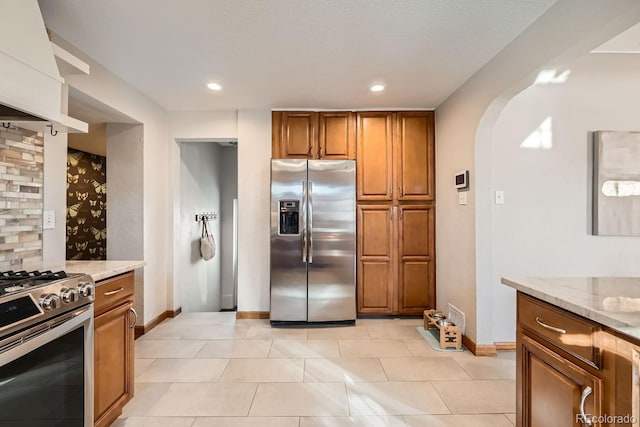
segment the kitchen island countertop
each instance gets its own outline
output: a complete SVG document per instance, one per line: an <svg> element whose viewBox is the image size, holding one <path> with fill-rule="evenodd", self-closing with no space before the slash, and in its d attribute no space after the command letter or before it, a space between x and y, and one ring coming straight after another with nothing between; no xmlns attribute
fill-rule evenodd
<svg viewBox="0 0 640 427"><path fill-rule="evenodd" d="M43 261L24 264L21 269L28 271L39 270L49 270L56 271L63 270L69 273L83 273L88 274L97 282L144 266L147 262L139 260L127 260L123 261Z"/></svg>
<svg viewBox="0 0 640 427"><path fill-rule="evenodd" d="M521 277L517 278L503 277L502 283L530 296L534 297L583 317L587 318L640 341L640 277Z"/></svg>

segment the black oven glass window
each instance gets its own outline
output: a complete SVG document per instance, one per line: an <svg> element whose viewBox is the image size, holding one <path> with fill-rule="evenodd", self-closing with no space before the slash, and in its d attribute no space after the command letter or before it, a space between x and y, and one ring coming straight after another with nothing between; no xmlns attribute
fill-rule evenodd
<svg viewBox="0 0 640 427"><path fill-rule="evenodd" d="M84 328L80 327L24 355L4 366L0 367L0 427L82 427L84 416Z"/></svg>

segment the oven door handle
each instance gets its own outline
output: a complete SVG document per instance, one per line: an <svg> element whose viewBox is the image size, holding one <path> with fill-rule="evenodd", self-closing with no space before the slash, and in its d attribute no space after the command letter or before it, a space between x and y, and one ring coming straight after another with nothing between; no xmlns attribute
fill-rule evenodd
<svg viewBox="0 0 640 427"><path fill-rule="evenodd" d="M129 324L130 329L131 329L135 327L137 322L138 316L136 310L132 307L128 310L134 315L133 322Z"/></svg>

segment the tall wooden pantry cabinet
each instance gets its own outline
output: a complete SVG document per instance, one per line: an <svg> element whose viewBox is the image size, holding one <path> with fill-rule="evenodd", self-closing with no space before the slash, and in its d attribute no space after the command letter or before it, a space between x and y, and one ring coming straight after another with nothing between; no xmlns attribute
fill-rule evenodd
<svg viewBox="0 0 640 427"><path fill-rule="evenodd" d="M434 117L432 111L414 111L410 112L357 112L357 134L356 141L358 216L358 313L363 314L421 314L427 308L435 308L435 266Z"/></svg>

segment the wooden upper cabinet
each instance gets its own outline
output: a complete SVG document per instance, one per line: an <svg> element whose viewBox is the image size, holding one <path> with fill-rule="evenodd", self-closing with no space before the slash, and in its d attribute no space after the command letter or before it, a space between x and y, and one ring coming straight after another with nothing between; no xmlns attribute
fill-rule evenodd
<svg viewBox="0 0 640 427"><path fill-rule="evenodd" d="M355 159L355 119L352 112L318 112L302 111L298 112L286 111L273 111L272 116L272 158L299 158L337 160Z"/></svg>
<svg viewBox="0 0 640 427"><path fill-rule="evenodd" d="M317 140L318 118L317 113L311 112L272 112L272 158L316 158L318 153Z"/></svg>
<svg viewBox="0 0 640 427"><path fill-rule="evenodd" d="M355 159L355 122L353 113L349 112L319 112L319 147L318 158L330 160L333 159L338 160Z"/></svg>
<svg viewBox="0 0 640 427"><path fill-rule="evenodd" d="M392 113L380 112L365 112L357 114L357 200L386 201L393 201L393 172L392 149L393 145L392 130Z"/></svg>
<svg viewBox="0 0 640 427"><path fill-rule="evenodd" d="M434 211L432 206L424 205L397 206L400 218L398 224L398 286L399 300L398 313L403 314L421 314L426 309L435 307L435 258L434 254L435 246L433 233L434 229Z"/></svg>
<svg viewBox="0 0 640 427"><path fill-rule="evenodd" d="M392 112L365 112L357 114L357 132L358 200L395 201L435 201L434 184L434 166L435 162L434 145L434 114L430 111Z"/></svg>
<svg viewBox="0 0 640 427"><path fill-rule="evenodd" d="M397 178L395 190L399 201L409 201L413 200L426 201L434 200L434 114L430 111L399 112L396 117L395 136L396 142L395 163Z"/></svg>

